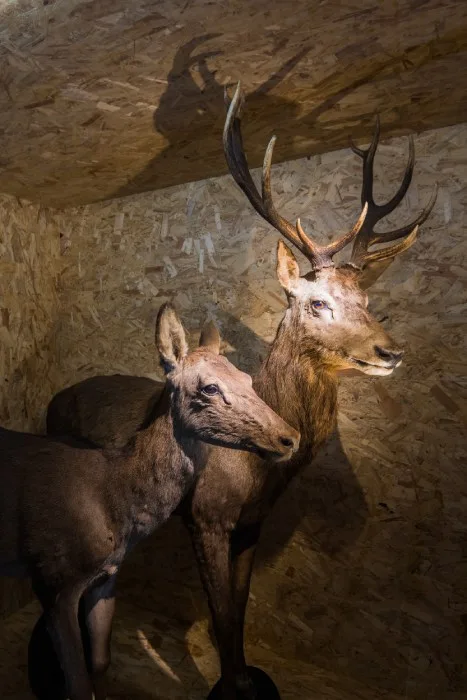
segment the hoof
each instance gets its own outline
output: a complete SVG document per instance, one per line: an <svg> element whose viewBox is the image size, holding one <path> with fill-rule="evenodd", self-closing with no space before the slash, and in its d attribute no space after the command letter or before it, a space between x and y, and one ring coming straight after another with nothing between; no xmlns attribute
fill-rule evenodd
<svg viewBox="0 0 467 700"><path fill-rule="evenodd" d="M67 696L64 676L51 639L48 632L44 615L41 615L34 628L28 646L28 675L29 683L32 693L40 700L66 700Z"/></svg>
<svg viewBox="0 0 467 700"><path fill-rule="evenodd" d="M251 690L243 692L237 689L236 700L281 700L279 692L276 686L270 677L263 671L257 667L249 666L247 668L251 683ZM213 688L208 696L208 700L223 700L223 695L222 682L220 679Z"/></svg>

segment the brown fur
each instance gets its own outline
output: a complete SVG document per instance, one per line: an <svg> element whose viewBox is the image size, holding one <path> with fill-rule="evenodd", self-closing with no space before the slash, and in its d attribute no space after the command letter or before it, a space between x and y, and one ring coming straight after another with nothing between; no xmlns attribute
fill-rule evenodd
<svg viewBox="0 0 467 700"><path fill-rule="evenodd" d="M281 323L268 356L254 380L254 386L259 395L288 422L301 432L300 448L293 458L276 469L268 462L252 454L228 451L220 447L212 449L205 468L179 509L191 533L200 571L209 600L219 647L226 700L234 699L239 688L247 692L249 683L243 653L243 622L255 547L263 520L295 474L311 462L317 451L334 429L337 410L337 370L356 366L348 358L346 340L353 349L361 336L361 353L377 362L374 349L376 342L395 349L394 343L366 310L367 296L358 288L358 275L352 268L332 269L300 277L298 266L291 251L281 243L278 252L278 276L288 296L289 306ZM109 424L104 423L113 388L120 384L120 377L95 377L58 395L49 406L48 427L54 434L68 432L77 437L90 438L87 432L74 430L75 416L86 410L86 420L79 419L80 426L99 426L109 443L125 439L147 419L146 407L160 396L161 386L147 378L139 403L139 384L143 378L121 378L122 391L115 395L113 405L115 416ZM310 302L319 297L322 292L333 306L336 326L331 333L326 322L324 330L320 327L320 320L310 308ZM125 422L121 398L127 390L126 401L131 419ZM121 423L117 434L112 433L112 425ZM105 407L101 412L101 397L105 397ZM57 409L58 401L61 405L59 416Z"/></svg>
<svg viewBox="0 0 467 700"><path fill-rule="evenodd" d="M279 469L273 470L270 464L251 454L228 453L220 447L211 451L207 465L182 505L183 518L190 529L202 579L208 596L221 660L222 681L212 698L256 700L255 687L247 670L243 648L243 626L255 549L264 519L274 502L297 472L308 464L334 428L337 409L337 371L357 370L372 375L389 375L401 362L402 352L367 310L368 298L364 292L390 264L392 259L415 241L417 228L407 227L395 232L376 234L372 226L400 202L410 183L413 166L412 152L402 186L389 203L379 207L373 201L372 164L379 136L379 127L369 151L354 149L364 161L364 183L362 193L362 215L353 230L328 246L319 246L304 234L297 220L296 227L279 215L273 204L270 175L274 137L270 142L264 160L261 191L257 190L249 172L241 138L240 115L243 99L239 83L232 103L226 94L228 110L224 131L224 150L231 174L258 213L308 257L313 272L301 278L294 255L283 243L279 243L277 272L279 281L287 294L289 305L268 357L255 380L255 387L266 402L303 434L299 451ZM332 256L354 238L352 265L333 267ZM406 240L389 248L368 253L373 244L400 238L407 234ZM64 404L62 420L49 427L59 431L74 423ZM90 393L106 385L108 378L100 377L87 387ZM78 407L85 400L86 389L78 386L74 389ZM435 201L435 196L413 225L421 223L426 219ZM92 414L96 423L101 415L97 403ZM134 429L137 421L121 426L121 431ZM271 686L261 700L271 700ZM106 438L112 441L115 437L110 430ZM141 401L141 423L145 419ZM132 393L132 399L137 403L137 393ZM161 391L154 385L156 395ZM87 437L84 431L77 436Z"/></svg>

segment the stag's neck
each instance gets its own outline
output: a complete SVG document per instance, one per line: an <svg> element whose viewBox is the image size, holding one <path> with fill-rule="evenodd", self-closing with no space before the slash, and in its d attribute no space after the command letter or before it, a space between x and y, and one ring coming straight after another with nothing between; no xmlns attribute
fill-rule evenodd
<svg viewBox="0 0 467 700"><path fill-rule="evenodd" d="M300 431L301 435L300 449L297 456L312 456L324 441L328 438L335 428L337 412L337 379L334 373L327 368L319 347L310 345L310 340L304 338L299 326L295 326L286 315L279 328L273 345L255 380L255 388L258 393L282 418Z"/></svg>
<svg viewBox="0 0 467 700"><path fill-rule="evenodd" d="M120 452L118 461L120 476L116 484L116 497L120 502L123 490L126 496L126 515L132 522L133 532L132 537L136 540L146 536L167 519L190 487L196 475L206 464L209 449L207 445L184 435L171 409L169 390L166 389L155 409L155 413L148 427L138 432Z"/></svg>

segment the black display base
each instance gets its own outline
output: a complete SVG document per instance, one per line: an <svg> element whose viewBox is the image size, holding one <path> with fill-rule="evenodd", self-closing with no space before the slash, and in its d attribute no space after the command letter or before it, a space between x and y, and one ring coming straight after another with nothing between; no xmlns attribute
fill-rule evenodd
<svg viewBox="0 0 467 700"><path fill-rule="evenodd" d="M64 675L62 670L46 625L45 616L41 615L34 628L28 646L28 678L31 691L38 700L67 700L67 695ZM83 641L86 660L89 663L90 649L88 635L84 634Z"/></svg>
<svg viewBox="0 0 467 700"><path fill-rule="evenodd" d="M281 700L279 692L276 686L270 677L263 671L256 667L248 666L248 672L256 691L256 695L255 700ZM208 697L208 700L222 700L222 686L221 681L218 681L211 691ZM237 700L251 700L243 694L237 694Z"/></svg>

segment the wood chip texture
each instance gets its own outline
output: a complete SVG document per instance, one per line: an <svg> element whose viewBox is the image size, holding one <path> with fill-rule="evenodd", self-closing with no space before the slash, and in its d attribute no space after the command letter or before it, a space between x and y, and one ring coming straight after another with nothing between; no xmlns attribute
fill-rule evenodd
<svg viewBox="0 0 467 700"><path fill-rule="evenodd" d="M380 2L366 0L293 0L269 0L215 2L204 0L3 0L0 4L0 191L56 207L73 206L226 174L227 168L219 145L224 121L223 87L241 80L248 97L245 139L253 166L261 163L264 146L273 133L277 133L276 158L283 161L346 147L349 135L369 138L377 111L381 116L384 134L394 135L443 127L464 121L467 107L467 3L463 0L403 0Z"/></svg>
<svg viewBox="0 0 467 700"><path fill-rule="evenodd" d="M391 378L346 377L341 380L338 430L319 458L296 479L266 522L255 572L248 611L246 635L248 662L263 666L276 679L284 700L405 700L459 700L467 698L466 649L467 608L466 343L467 274L466 270L467 124L424 133L416 138L417 168L407 201L390 217L389 224L402 225L424 205L436 180L440 187L437 203L415 246L394 263L371 291L371 310L406 348L404 362ZM210 317L220 325L226 353L240 366L253 371L265 354L286 305L274 273L277 234L255 214L229 176L63 211L59 309L52 329L49 314L57 313L52 284L54 269L52 249L40 259L48 272L39 288L38 304L48 300L35 353L54 353L34 362L10 411L17 416L22 391L40 417L39 403L30 392L46 401L51 388L43 379L53 362L55 388L98 373L118 372L159 375L153 342L155 314L163 300L174 301L195 344L201 322ZM204 698L218 672L205 603L187 535L176 518L132 554L122 572L114 642L111 698ZM273 185L278 209L292 220L300 216L304 228L323 242L349 228L359 212L360 161L347 150L281 164L273 168ZM26 638L37 610L34 604L7 618L0 632L6 652L0 657L3 698L27 698L24 665ZM394 193L406 163L407 143L402 138L381 145L376 164L376 197L383 200ZM23 370L23 354L7 371ZM32 218L27 227L30 237L38 228ZM35 306L20 315L26 325ZM27 266L18 279L30 279ZM21 313L12 300L9 313ZM3 341L0 350L3 363L6 350ZM52 238L54 221L47 219Z"/></svg>
<svg viewBox="0 0 467 700"><path fill-rule="evenodd" d="M37 431L42 429L46 406L58 384L59 374L55 373L54 348L55 324L58 316L59 302L56 286L61 263L59 245L59 219L55 213L5 195L0 195L0 425L13 429ZM18 606L24 599L25 592L29 595L29 586L20 586L0 578L0 617Z"/></svg>

